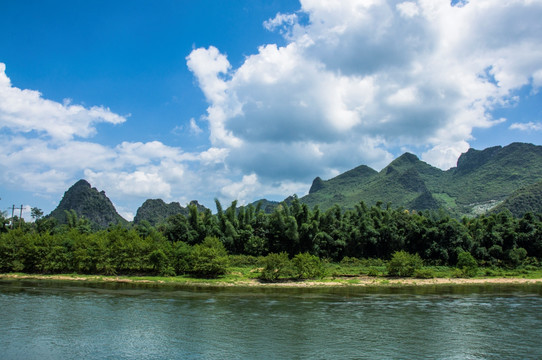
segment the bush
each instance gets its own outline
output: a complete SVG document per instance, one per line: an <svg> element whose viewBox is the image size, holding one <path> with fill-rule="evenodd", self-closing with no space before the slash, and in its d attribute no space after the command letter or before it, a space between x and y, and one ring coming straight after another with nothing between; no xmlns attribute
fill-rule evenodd
<svg viewBox="0 0 542 360"><path fill-rule="evenodd" d="M169 260L168 256L164 253L162 249L157 249L152 252L149 256L149 261L151 264L155 273L162 276L173 276L175 273L173 267L169 264Z"/></svg>
<svg viewBox="0 0 542 360"><path fill-rule="evenodd" d="M387 267L388 271L388 275L393 276L405 277L409 277L413 275L416 270L421 269L423 263L421 259L418 254L411 254L405 251L397 251L392 255L392 259L388 262Z"/></svg>
<svg viewBox="0 0 542 360"><path fill-rule="evenodd" d="M324 276L325 272L324 264L319 257L305 253L296 254L292 261L296 276L300 279L307 279L320 278Z"/></svg>
<svg viewBox="0 0 542 360"><path fill-rule="evenodd" d="M361 260L359 259L358 258L345 256L341 261L340 264L342 266L360 266L361 264Z"/></svg>
<svg viewBox="0 0 542 360"><path fill-rule="evenodd" d="M419 269L415 270L413 276L416 278L423 279L427 279L434 278L435 276L432 270L428 268L421 268L423 269Z"/></svg>
<svg viewBox="0 0 542 360"><path fill-rule="evenodd" d="M268 254L263 260L263 269L260 278L267 281L275 281L279 279L279 277L288 276L292 273L290 269L291 265L290 261L286 252L282 252L278 254L274 253Z"/></svg>
<svg viewBox="0 0 542 360"><path fill-rule="evenodd" d="M519 266L527 256L527 251L523 248L514 248L508 251L508 259L511 265L514 266Z"/></svg>
<svg viewBox="0 0 542 360"><path fill-rule="evenodd" d="M375 267L370 266L368 270L367 275L372 277L376 277L380 275L380 271Z"/></svg>
<svg viewBox="0 0 542 360"><path fill-rule="evenodd" d="M173 257L174 255L173 263L174 271L179 275L188 273L190 270L190 263L192 251L192 247L186 243L181 241L174 242Z"/></svg>
<svg viewBox="0 0 542 360"><path fill-rule="evenodd" d="M478 272L478 264L476 260L470 253L466 251L461 251L458 255L457 267L461 270L466 277L471 277L475 276Z"/></svg>
<svg viewBox="0 0 542 360"><path fill-rule="evenodd" d="M255 266L257 265L259 261L258 257L250 255L230 255L229 257L230 261L230 265L236 267Z"/></svg>
<svg viewBox="0 0 542 360"><path fill-rule="evenodd" d="M194 275L199 277L212 278L217 277L226 273L228 264L228 257L224 246L217 237L206 237L202 244L194 245L189 258L189 263L190 267L189 272Z"/></svg>

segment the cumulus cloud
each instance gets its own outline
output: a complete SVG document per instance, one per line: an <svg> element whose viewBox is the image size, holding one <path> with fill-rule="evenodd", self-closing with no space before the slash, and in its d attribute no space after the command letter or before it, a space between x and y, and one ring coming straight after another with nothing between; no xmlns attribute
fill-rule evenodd
<svg viewBox="0 0 542 360"><path fill-rule="evenodd" d="M444 169L454 166L458 156L469 148L474 129L488 128L507 120L492 117L493 110L518 103L518 90L526 88L535 94L542 85L542 6L540 0L476 1L420 0L302 0L300 9L292 14L278 14L262 25L285 36L285 45L263 44L234 69L226 55L214 46L194 49L185 59L208 104L207 112L197 121L193 118L184 130L196 135L201 133L200 121L205 121L211 145L202 151L190 153L158 141L128 142L107 146L92 142L97 123L120 124L127 120L104 106L87 107L44 99L40 92L14 87L5 72L5 65L0 63L0 129L5 130L0 135L0 177L2 181L35 191L54 192L64 191L77 177L85 177L95 186L115 196L140 200L150 197L186 202L196 199L219 197L223 202L238 199L244 203L263 197L279 199L294 193L304 194L315 176L328 178L360 164L379 169L394 159L397 149L407 149L419 153L423 160ZM541 131L540 123L527 122L510 124L510 130Z"/></svg>
<svg viewBox="0 0 542 360"><path fill-rule="evenodd" d="M33 90L22 90L13 86L5 71L6 67L4 63L0 63L0 128L8 128L13 131L26 132L34 131L46 135L55 140L69 140L77 136L86 138L96 134L95 124L102 122L114 124L119 124L124 122L127 118L114 113L102 106L94 106L90 108L86 108L80 105L72 105L68 99L63 104L43 98L40 92Z"/></svg>
<svg viewBox="0 0 542 360"><path fill-rule="evenodd" d="M409 147L417 150L425 161L444 169L454 166L459 155L468 150L474 128L489 128L507 119L494 119L491 114L494 109L517 101L516 92L528 85L535 91L542 85L542 2L519 0L500 2L485 0L473 2L434 0L403 1L385 0L359 1L302 0L300 10L292 14L278 14L263 24L269 30L279 29L287 41L286 46L264 45L234 70L225 56L215 47L195 49L187 58L188 67L194 73L209 104L206 117L211 134L210 139L215 146L230 149L224 163L229 167L251 176L222 190L226 193L242 192L241 188L254 189L256 181L266 184L281 179L306 183L315 176L331 175L363 163L380 168L393 158L392 149ZM300 23L299 14L307 15L308 21Z"/></svg>
<svg viewBox="0 0 542 360"><path fill-rule="evenodd" d="M78 105L72 105L67 101L60 103L43 98L38 91L15 88L5 73L5 66L0 63L0 125L4 131L0 135L0 181L5 185L32 192L38 196L49 194L60 195L79 178L85 178L95 187L106 190L114 202L116 198L128 217L143 199L151 197L180 200L187 194L201 192L209 183L216 184L216 190L225 185L225 181L218 181L207 173L216 170L216 164L221 162L227 154L227 149L212 148L200 153L186 153L179 148L166 145L160 141L140 142L122 142L115 146L107 146L91 141L90 136L96 132L95 125L100 122L115 124L125 122L125 118L99 106L88 108ZM201 164L207 167L199 172L196 167L190 164ZM59 199L51 199L56 203ZM126 206L132 207L131 212Z"/></svg>

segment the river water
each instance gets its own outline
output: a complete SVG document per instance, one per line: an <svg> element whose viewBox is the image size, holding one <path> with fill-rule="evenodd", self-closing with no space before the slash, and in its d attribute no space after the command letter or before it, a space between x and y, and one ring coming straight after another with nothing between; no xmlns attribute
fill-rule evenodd
<svg viewBox="0 0 542 360"><path fill-rule="evenodd" d="M497 359L542 358L542 285L520 286L478 286L406 288L292 289L206 289L126 284L85 284L69 282L0 280L0 359L379 359Z"/></svg>

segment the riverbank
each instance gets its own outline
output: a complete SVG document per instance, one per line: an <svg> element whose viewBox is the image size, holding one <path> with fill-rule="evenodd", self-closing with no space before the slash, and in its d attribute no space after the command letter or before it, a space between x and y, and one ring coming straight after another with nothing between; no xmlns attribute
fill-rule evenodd
<svg viewBox="0 0 542 360"><path fill-rule="evenodd" d="M276 282L264 282L257 279L240 278L236 279L227 278L209 279L198 279L182 277L162 277L112 276L69 274L47 275L12 273L7 274L0 274L0 279L23 280L48 280L94 282L117 283L163 284L202 287L228 287L232 286L245 287L289 287L293 288L314 287L390 287L450 285L517 285L542 284L542 278L502 277L452 278L433 278L429 279L407 278L369 277L370 276L325 278L318 280L311 280L297 281L293 280Z"/></svg>

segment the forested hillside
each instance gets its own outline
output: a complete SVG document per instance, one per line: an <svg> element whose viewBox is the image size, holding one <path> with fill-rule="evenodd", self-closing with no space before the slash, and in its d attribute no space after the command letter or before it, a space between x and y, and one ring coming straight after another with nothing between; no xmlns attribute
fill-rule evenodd
<svg viewBox="0 0 542 360"><path fill-rule="evenodd" d="M147 221L129 228L117 225L101 231L91 231L87 228L71 224L53 227L40 226L42 219L13 230L3 227L0 232L0 272L20 271L45 273L74 272L97 274L165 274L170 275L187 273L217 275L213 269L224 269L228 254L258 257L279 254L286 259L305 254L336 262L346 259L376 258L386 260L401 251L416 254L427 264L456 266L460 254L470 253L478 264L488 266L517 266L521 264L537 265L542 257L542 214L528 213L517 219L507 212L458 221L444 212L415 212L378 205L370 207L361 202L352 210L343 211L337 206L322 212L318 207L311 209L294 197L289 205L284 203L269 214L252 206L237 208L235 201L226 209L217 201L217 213L213 215L209 209L200 213L195 205L189 205L189 215L178 214L169 217L164 224L154 228Z"/></svg>
<svg viewBox="0 0 542 360"><path fill-rule="evenodd" d="M491 211L497 213L502 211L509 210L514 216L521 217L528 212L535 213L542 213L542 180L532 185L521 188L517 190L503 202L493 209Z"/></svg>
<svg viewBox="0 0 542 360"><path fill-rule="evenodd" d="M146 221L151 225L157 225L163 223L171 216L179 214L186 216L188 215L189 211L188 207L182 207L178 202L174 202L167 204L161 199L149 199L144 202L140 208L139 207L134 218L134 224L138 224ZM189 205L195 205L199 212L203 212L207 209L196 201L192 201Z"/></svg>
<svg viewBox="0 0 542 360"><path fill-rule="evenodd" d="M112 224L119 224L126 225L128 222L119 215L112 203L102 190L100 193L96 188L92 188L90 184L85 180L80 180L67 190L56 209L51 212L47 217L55 219L60 224L67 224L71 221L74 221L74 217L83 217L89 224L93 229L104 228Z"/></svg>
<svg viewBox="0 0 542 360"><path fill-rule="evenodd" d="M456 167L443 171L420 160L413 154L405 153L378 172L363 165L324 182L319 177L314 180L308 195L299 200L311 206L318 205L323 209L328 209L336 204L345 209L353 209L360 200L370 205L380 202L411 210L444 209L459 218L464 215L475 216L485 212L503 201L516 190L534 184L542 179L542 147L530 144L514 143L504 147L494 147L479 151L472 149L460 156ZM531 199L539 204L542 200Z"/></svg>

